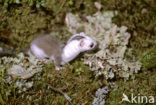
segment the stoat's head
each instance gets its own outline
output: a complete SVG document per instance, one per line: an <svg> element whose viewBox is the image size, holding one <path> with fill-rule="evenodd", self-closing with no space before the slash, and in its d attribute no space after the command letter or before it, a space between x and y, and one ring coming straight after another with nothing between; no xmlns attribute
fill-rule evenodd
<svg viewBox="0 0 156 105"><path fill-rule="evenodd" d="M82 32L80 34L76 34L71 37L68 41L67 44L69 44L71 42L76 40L77 42L78 40L78 46L80 50L80 52L89 51L90 50L94 50L97 46L97 42L93 40L93 39L86 35Z"/></svg>

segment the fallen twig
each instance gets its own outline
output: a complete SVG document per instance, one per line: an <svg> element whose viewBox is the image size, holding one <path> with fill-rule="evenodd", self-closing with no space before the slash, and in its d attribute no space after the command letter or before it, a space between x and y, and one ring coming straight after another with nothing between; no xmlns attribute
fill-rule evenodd
<svg viewBox="0 0 156 105"><path fill-rule="evenodd" d="M72 99L65 93L61 90L52 86L49 84L47 84L49 88L63 95L64 95L64 96L68 101L71 105L75 105L72 103Z"/></svg>

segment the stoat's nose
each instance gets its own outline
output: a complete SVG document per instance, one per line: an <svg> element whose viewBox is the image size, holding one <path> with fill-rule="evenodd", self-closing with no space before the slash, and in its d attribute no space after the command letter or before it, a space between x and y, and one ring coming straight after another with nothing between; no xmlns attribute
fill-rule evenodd
<svg viewBox="0 0 156 105"><path fill-rule="evenodd" d="M96 41L96 47L99 47L99 41Z"/></svg>
<svg viewBox="0 0 156 105"><path fill-rule="evenodd" d="M93 49L95 49L93 50L99 49L99 42L97 40L96 42Z"/></svg>

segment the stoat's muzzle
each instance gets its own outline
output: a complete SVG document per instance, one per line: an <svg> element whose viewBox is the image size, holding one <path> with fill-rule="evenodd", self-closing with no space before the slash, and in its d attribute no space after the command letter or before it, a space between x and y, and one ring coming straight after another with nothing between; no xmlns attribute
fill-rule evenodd
<svg viewBox="0 0 156 105"><path fill-rule="evenodd" d="M80 47L81 51L87 51L96 49L98 47L98 43L91 38L87 36L86 37L80 40Z"/></svg>
<svg viewBox="0 0 156 105"><path fill-rule="evenodd" d="M79 43L78 47L79 47L80 52L88 51L93 50L99 47L97 46L99 45L98 42L97 42L90 37L86 35L84 34L86 33L81 32L81 33L73 35L67 42L67 44L71 42L72 41L78 41Z"/></svg>

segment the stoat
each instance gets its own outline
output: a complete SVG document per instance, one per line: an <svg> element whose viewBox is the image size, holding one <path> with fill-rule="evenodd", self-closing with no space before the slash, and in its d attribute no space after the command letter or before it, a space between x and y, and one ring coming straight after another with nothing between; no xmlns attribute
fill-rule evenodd
<svg viewBox="0 0 156 105"><path fill-rule="evenodd" d="M86 35L82 32L80 34L76 34L71 37L67 42L65 46L60 40L53 36L49 35L43 35L39 36L32 41L30 45L30 52L35 56L41 59L48 58L55 62L54 63L57 71L58 70L59 70L61 65L65 65L64 64L71 61L75 58L82 52L95 49L96 45L97 47L97 42L93 40L93 39Z"/></svg>
<svg viewBox="0 0 156 105"><path fill-rule="evenodd" d="M71 36L65 45L58 39L55 37L51 35L41 35L35 38L30 44L29 53L30 53L38 58L42 59L47 58L51 59L50 60L54 61L55 66L56 70L58 70L62 67L60 66L63 65L66 63L71 61L75 58L82 52L83 52L95 49L97 46L97 42L95 41L90 37L86 35L82 32L81 33Z"/></svg>

